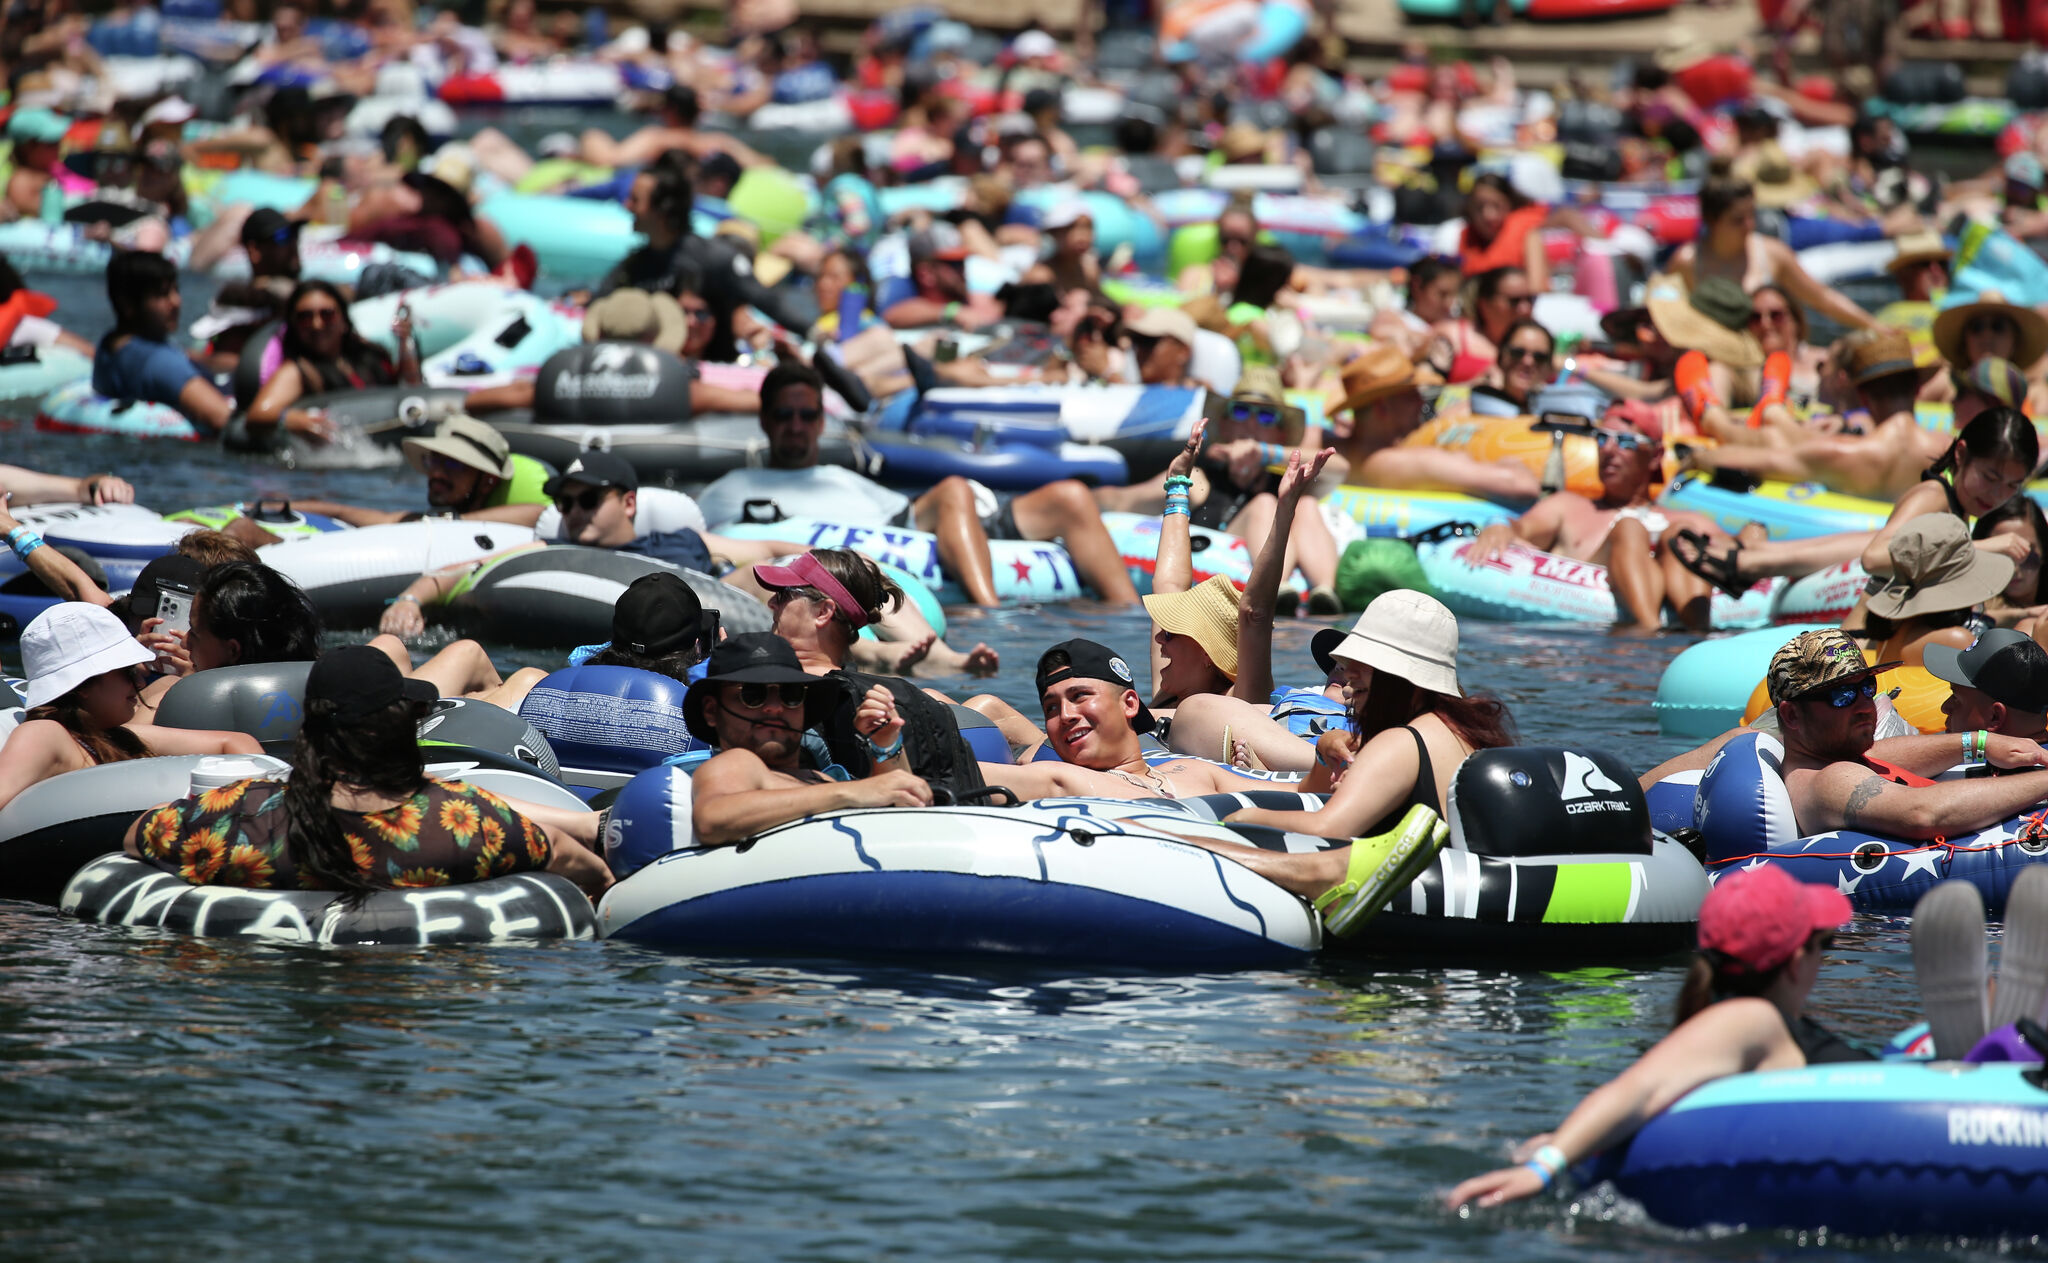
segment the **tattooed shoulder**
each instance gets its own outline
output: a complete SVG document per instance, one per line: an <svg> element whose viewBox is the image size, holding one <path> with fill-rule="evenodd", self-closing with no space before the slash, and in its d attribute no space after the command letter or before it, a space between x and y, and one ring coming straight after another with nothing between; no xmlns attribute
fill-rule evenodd
<svg viewBox="0 0 2048 1263"><path fill-rule="evenodd" d="M1844 804L1842 814L1845 823L1852 827L1859 826L1861 816L1871 803L1890 785L1883 777L1873 774L1868 776L1851 790Z"/></svg>

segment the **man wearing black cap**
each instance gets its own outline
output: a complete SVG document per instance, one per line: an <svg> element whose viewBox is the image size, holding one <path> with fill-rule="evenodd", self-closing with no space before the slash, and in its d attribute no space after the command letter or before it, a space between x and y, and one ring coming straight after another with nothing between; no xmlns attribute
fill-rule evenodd
<svg viewBox="0 0 2048 1263"><path fill-rule="evenodd" d="M696 592L675 573L662 572L642 576L631 584L615 604L611 641L585 661L585 665L627 667L655 672L686 683L688 670L704 659L719 637L719 611L705 610Z"/></svg>
<svg viewBox="0 0 2048 1263"><path fill-rule="evenodd" d="M1999 628L1985 632L1968 649L1930 645L1923 651L1924 665L1931 674L1951 684L1951 694L1942 707L1948 732L1961 733L1985 730L1999 735L2048 742L2048 652L2026 635L2011 629Z"/></svg>
<svg viewBox="0 0 2048 1263"><path fill-rule="evenodd" d="M854 726L869 746L873 771L860 779L837 779L830 773L801 766L801 741L814 690L822 683L804 671L789 643L771 633L748 633L730 638L713 649L706 677L690 686L684 700L685 721L691 734L719 751L692 776L693 827L699 846L735 844L776 826L816 814L859 807L919 807L932 803L931 787L909 771L901 737L903 723L886 688L872 687L859 707Z"/></svg>
<svg viewBox="0 0 2048 1263"><path fill-rule="evenodd" d="M1201 760L1177 759L1151 765L1138 738L1156 727L1156 719L1139 697L1129 665L1103 644L1077 638L1054 646L1041 657L1036 676L1048 739L1061 762L1041 761L1017 765L981 764L982 775L989 784L1004 786L1026 799L1051 796L1089 796L1119 798L1182 797L1271 786L1269 781L1240 776L1227 767Z"/></svg>

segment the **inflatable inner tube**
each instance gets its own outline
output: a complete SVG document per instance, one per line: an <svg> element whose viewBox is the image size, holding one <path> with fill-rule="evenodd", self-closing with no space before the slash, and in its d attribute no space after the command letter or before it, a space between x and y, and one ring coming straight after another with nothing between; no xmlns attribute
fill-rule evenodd
<svg viewBox="0 0 2048 1263"><path fill-rule="evenodd" d="M765 605L748 594L701 573L682 569L636 554L567 544L511 553L468 574L446 605L429 609L429 618L444 618L471 633L508 643L547 647L563 647L602 642L610 638L613 609L626 587L645 574L667 571L680 574L707 607L720 610L722 624L730 634L770 630L773 622Z"/></svg>
<svg viewBox="0 0 2048 1263"><path fill-rule="evenodd" d="M212 937L251 938L275 942L421 947L460 944L501 944L595 937L595 921L589 900L568 880L551 872L525 873L448 887L379 891L350 907L336 893L190 885L179 877L121 853L92 859L65 884L59 906L66 913L103 924L146 927Z"/></svg>
<svg viewBox="0 0 2048 1263"><path fill-rule="evenodd" d="M709 754L709 748L689 733L683 715L684 684L667 676L632 667L583 665L554 671L535 686L521 703L519 718L544 734L564 763L560 774L570 784L601 789L624 784L636 774L680 756L695 753Z"/></svg>

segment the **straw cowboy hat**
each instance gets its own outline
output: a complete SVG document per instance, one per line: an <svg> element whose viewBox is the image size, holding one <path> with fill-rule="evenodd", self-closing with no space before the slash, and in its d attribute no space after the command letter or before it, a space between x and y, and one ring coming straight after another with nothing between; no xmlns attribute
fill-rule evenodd
<svg viewBox="0 0 2048 1263"><path fill-rule="evenodd" d="M1463 696L1457 676L1458 623L1451 611L1434 597L1410 589L1383 592L1368 605L1348 635L1328 652L1332 658L1354 661L1406 680L1418 687L1451 696Z"/></svg>
<svg viewBox="0 0 2048 1263"><path fill-rule="evenodd" d="M1975 548L1961 519L1947 513L1929 513L1911 519L1893 533L1889 549L1895 568L1891 577L1872 576L1867 589L1867 611L1890 620L1972 608L2003 591L2014 575L2015 563L2010 557Z"/></svg>
<svg viewBox="0 0 2048 1263"><path fill-rule="evenodd" d="M585 312L582 331L584 342L644 342L672 354L680 354L688 335L688 324L677 300L665 292L652 292L626 287L594 301Z"/></svg>
<svg viewBox="0 0 2048 1263"><path fill-rule="evenodd" d="M1341 376L1346 397L1342 406L1344 410L1358 410L1418 385L1414 365L1391 343L1378 343L1370 346L1343 366Z"/></svg>
<svg viewBox="0 0 2048 1263"><path fill-rule="evenodd" d="M1949 262L1952 253L1939 234L1930 231L1920 230L1898 237L1896 245L1897 255L1884 266L1887 273L1894 274L1912 264L1928 261Z"/></svg>
<svg viewBox="0 0 2048 1263"><path fill-rule="evenodd" d="M1858 330L1844 336L1836 346L1841 369L1858 386L1889 376L1911 373L1923 384L1941 371L1939 364L1922 364L1915 355L1910 338L1894 330Z"/></svg>
<svg viewBox="0 0 2048 1263"><path fill-rule="evenodd" d="M1667 343L1682 350L1701 350L1711 360L1736 368L1759 368L1764 360L1763 350L1746 328L1754 309L1747 295L1733 282L1721 277L1706 277L1689 293L1681 278L1666 276L1653 281L1644 301L1650 318Z"/></svg>
<svg viewBox="0 0 2048 1263"><path fill-rule="evenodd" d="M1241 591L1226 577L1219 574L1186 591L1171 593L1152 593L1142 598L1147 612L1158 627L1171 633L1188 636L1198 644L1222 673L1234 681L1238 670L1237 625L1241 599Z"/></svg>
<svg viewBox="0 0 2048 1263"><path fill-rule="evenodd" d="M1934 318L1931 334L1933 343L1946 360L1959 367L1965 367L1964 332L1971 320L1980 315L1992 314L2003 315L2013 322L2017 330L2016 346L2010 360L2024 370L2034 364L2048 349L2048 320L2032 309L2008 302L1999 290L1984 290L1973 299L1953 294Z"/></svg>
<svg viewBox="0 0 2048 1263"><path fill-rule="evenodd" d="M1819 192L1819 184L1795 166L1780 144L1775 140L1762 143L1732 163L1731 174L1751 185L1758 205L1774 209L1783 209L1803 202Z"/></svg>

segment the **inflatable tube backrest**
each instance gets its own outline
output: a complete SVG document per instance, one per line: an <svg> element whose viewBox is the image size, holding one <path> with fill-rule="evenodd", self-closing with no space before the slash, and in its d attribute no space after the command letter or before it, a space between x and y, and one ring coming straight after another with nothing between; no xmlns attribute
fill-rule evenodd
<svg viewBox="0 0 2048 1263"><path fill-rule="evenodd" d="M429 760L450 757L453 750L475 750L505 756L553 778L560 778L559 760L544 735L523 717L484 701L460 698L443 698L418 726L419 741Z"/></svg>
<svg viewBox="0 0 2048 1263"><path fill-rule="evenodd" d="M577 666L555 671L534 687L521 704L520 716L541 732L561 762L572 768L634 774L657 766L674 755L708 748L688 733L682 708L686 685L667 676L640 669L616 666Z"/></svg>
<svg viewBox="0 0 2048 1263"><path fill-rule="evenodd" d="M1651 854L1649 811L1636 777L1624 760L1604 751L1543 747L1509 747L1478 751L1464 761L1452 779L1447 811L1453 848L1501 859L1577 854Z"/></svg>
<svg viewBox="0 0 2048 1263"><path fill-rule="evenodd" d="M535 384L534 415L537 422L562 424L605 424L682 421L690 417L690 370L678 357L647 345L607 342L571 347L553 354L542 366Z"/></svg>
<svg viewBox="0 0 2048 1263"><path fill-rule="evenodd" d="M950 706L958 731L978 761L993 763L1010 763L1015 760L1008 742L992 719L968 707L957 703Z"/></svg>
<svg viewBox="0 0 2048 1263"><path fill-rule="evenodd" d="M666 766L647 770L634 777L620 791L608 813L603 830L604 856L615 877L622 879L664 855L695 847L691 778L682 768Z"/></svg>
<svg viewBox="0 0 2048 1263"><path fill-rule="evenodd" d="M1701 774L1698 770L1691 770L1660 780L1645 791L1652 827L1656 832L1671 833L1694 827L1694 803Z"/></svg>
<svg viewBox="0 0 2048 1263"><path fill-rule="evenodd" d="M1762 732L1745 732L1724 744L1701 777L1694 801L1694 824L1701 832L1709 862L1762 853L1777 845L1793 841L1801 835L1782 776L1784 748L1777 738Z"/></svg>
<svg viewBox="0 0 2048 1263"><path fill-rule="evenodd" d="M303 693L311 662L283 662L222 667L195 673L178 681L162 698L155 722L161 726L185 729L234 731L253 736L271 753L288 753L301 726Z"/></svg>

